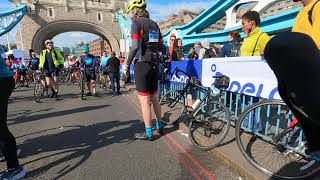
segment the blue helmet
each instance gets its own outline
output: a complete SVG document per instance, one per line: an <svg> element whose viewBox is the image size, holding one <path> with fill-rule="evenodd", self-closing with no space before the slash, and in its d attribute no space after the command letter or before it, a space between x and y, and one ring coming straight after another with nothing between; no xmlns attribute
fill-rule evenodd
<svg viewBox="0 0 320 180"><path fill-rule="evenodd" d="M87 53L89 52L89 49L88 45L83 45L82 48L82 52Z"/></svg>

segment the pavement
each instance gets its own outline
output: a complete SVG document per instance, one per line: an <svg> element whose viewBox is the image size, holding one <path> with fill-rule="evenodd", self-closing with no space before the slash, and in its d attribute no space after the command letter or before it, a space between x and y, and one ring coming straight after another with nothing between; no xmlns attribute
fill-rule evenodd
<svg viewBox="0 0 320 180"><path fill-rule="evenodd" d="M99 90L99 97L88 97L82 101L79 95L80 89L76 86L62 86L60 96L61 100L57 101L46 99L41 103L36 103L33 99L33 88L17 88L13 94L9 103L8 122L9 127L16 138L18 146L22 151L20 162L28 172L26 179L98 179L206 179L237 180L245 178L222 160L193 147L183 130L173 127L166 129L166 135L152 142L142 141L133 139L134 133L144 130L138 102L133 92L122 88L123 95L112 97L106 92ZM0 172L6 169L5 163L0 163Z"/></svg>

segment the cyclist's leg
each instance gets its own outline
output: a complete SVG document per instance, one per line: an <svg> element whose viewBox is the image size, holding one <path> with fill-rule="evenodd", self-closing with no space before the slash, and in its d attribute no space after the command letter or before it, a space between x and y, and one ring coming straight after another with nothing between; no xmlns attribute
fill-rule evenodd
<svg viewBox="0 0 320 180"><path fill-rule="evenodd" d="M96 93L96 74L94 70L90 72L90 81L91 89L94 96Z"/></svg>
<svg viewBox="0 0 320 180"><path fill-rule="evenodd" d="M59 90L59 71L60 70L56 69L53 74L54 83L56 94Z"/></svg>
<svg viewBox="0 0 320 180"><path fill-rule="evenodd" d="M136 86L141 107L142 113L143 118L145 126L145 136L137 136L137 134L135 138L152 140L153 139L152 126L151 114L150 99L150 92L149 94L150 88L150 78L147 76L150 74L151 68L149 64L141 62L137 62L134 68L135 72Z"/></svg>
<svg viewBox="0 0 320 180"><path fill-rule="evenodd" d="M161 129L162 128L161 123L162 114L161 113L161 107L159 102L158 87L158 78L157 80L158 72L158 67L154 65L152 68L152 70L148 77L150 77L150 83L151 81L150 87L150 91L149 91L151 99L152 105L153 103L153 107L156 117L156 127L157 129Z"/></svg>

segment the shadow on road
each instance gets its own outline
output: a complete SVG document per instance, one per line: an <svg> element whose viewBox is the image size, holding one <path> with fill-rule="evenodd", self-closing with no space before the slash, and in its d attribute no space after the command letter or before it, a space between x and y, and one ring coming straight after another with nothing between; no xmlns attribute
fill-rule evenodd
<svg viewBox="0 0 320 180"><path fill-rule="evenodd" d="M88 160L93 151L115 143L123 143L131 141L137 129L143 126L140 120L132 120L126 122L114 121L106 122L85 126L72 126L71 129L59 133L42 136L27 140L22 143L21 148L25 151L22 153L26 156L36 156L41 153L46 153L46 157L41 157L25 163L24 165L41 161L47 161L47 163L41 167L35 169L28 172L28 178L36 177L47 172L51 169L58 166L65 166L62 170L61 169L53 179L58 179L71 172L87 160ZM47 131L53 130L51 129Z"/></svg>
<svg viewBox="0 0 320 180"><path fill-rule="evenodd" d="M8 125L18 124L22 123L35 121L49 118L54 117L58 117L73 114L78 113L91 111L105 108L110 106L112 105L100 105L98 106L90 106L77 108L61 111L54 112L43 114L34 115L32 116L28 116L28 114L23 114L23 115L16 118L8 119Z"/></svg>

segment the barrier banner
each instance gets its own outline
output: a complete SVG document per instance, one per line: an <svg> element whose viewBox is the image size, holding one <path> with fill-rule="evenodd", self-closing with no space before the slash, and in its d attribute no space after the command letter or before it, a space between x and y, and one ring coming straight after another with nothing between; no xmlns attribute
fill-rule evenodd
<svg viewBox="0 0 320 180"><path fill-rule="evenodd" d="M183 71L194 77L200 81L201 81L202 77L202 61L200 60L186 60L182 61L175 61L168 63L166 63L166 66L171 74L172 74L170 78L169 76L170 82L172 84L179 84L183 83L183 84L187 82L188 78L181 73L178 74L180 78L177 77L175 71L176 68L178 68Z"/></svg>
<svg viewBox="0 0 320 180"><path fill-rule="evenodd" d="M226 90L237 93L244 94L256 97L261 97L269 99L281 99L278 93L277 80L273 72L265 61L260 57L233 57L231 58L222 58L206 59L202 61L202 84L207 87L211 87L215 80L212 76L227 75L230 79L230 87Z"/></svg>

